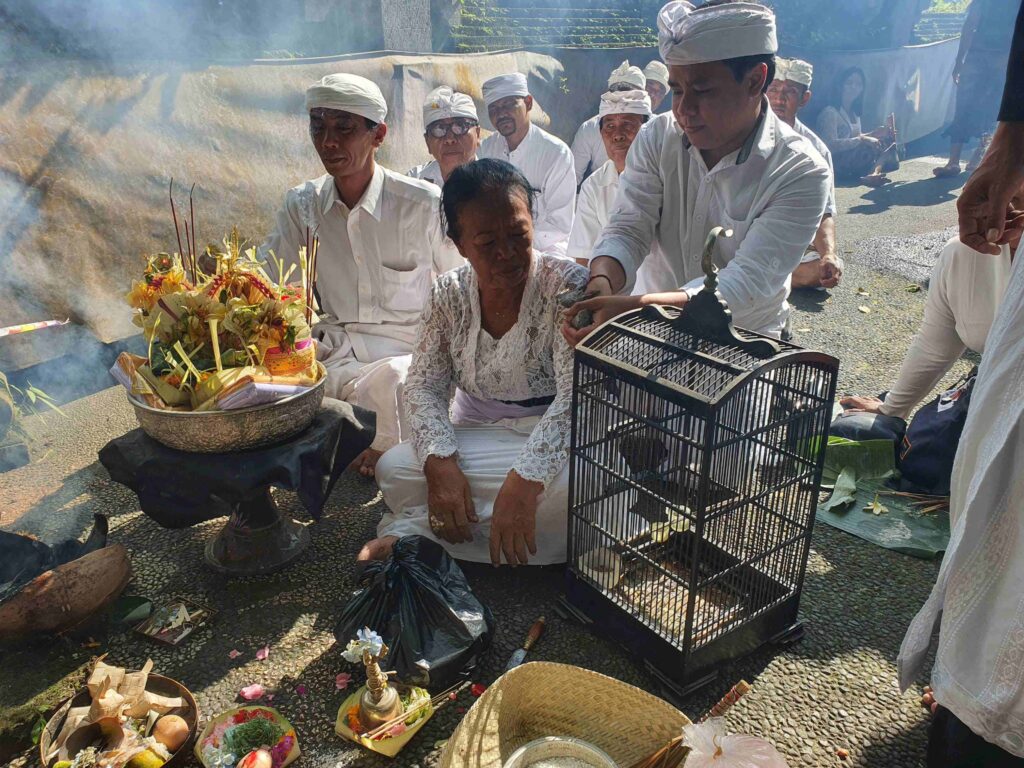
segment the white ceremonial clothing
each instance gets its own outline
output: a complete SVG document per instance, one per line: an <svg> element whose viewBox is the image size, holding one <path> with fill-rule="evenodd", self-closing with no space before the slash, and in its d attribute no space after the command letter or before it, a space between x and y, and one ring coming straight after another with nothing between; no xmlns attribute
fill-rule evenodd
<svg viewBox="0 0 1024 768"><path fill-rule="evenodd" d="M593 249L609 219L610 213L613 207L619 184L619 176L613 161L609 160L584 181L577 199L577 210L566 256L575 260L590 260L593 255ZM633 295L639 295L655 291L647 288L654 283L659 272L656 268L657 264L653 256L649 256L638 269Z"/></svg>
<svg viewBox="0 0 1024 768"><path fill-rule="evenodd" d="M428 181L439 188L443 188L444 180L438 163L435 159L415 167L409 170L406 175L412 178Z"/></svg>
<svg viewBox="0 0 1024 768"><path fill-rule="evenodd" d="M991 329L952 472L950 502L950 540L931 594L910 625L898 655L899 685L905 691L922 671L934 631L938 627L938 647L930 679L935 698L978 736L1019 757L1024 757L1024 585L1024 423L1024 266L1019 247L1004 298Z"/></svg>
<svg viewBox="0 0 1024 768"><path fill-rule="evenodd" d="M573 156L577 185L582 185L584 181L609 159L600 131L600 115L595 115L582 123L578 129L572 142L571 149Z"/></svg>
<svg viewBox="0 0 1024 768"><path fill-rule="evenodd" d="M473 526L474 542L460 547L440 541L456 558L489 562L488 534L491 510L504 479L512 469L524 479L544 484L537 520L538 563L564 562L567 519L568 457L571 422L573 352L559 332L562 310L556 298L563 290L583 288L588 278L587 270L571 261L535 252L516 323L502 338L494 339L482 328L477 275L468 265L437 278L424 314L405 390L405 406L412 441L387 451L374 472L390 511L378 528L378 536L418 534L436 538L430 529L423 464L429 456L456 456L470 483L476 513L482 522ZM463 399L507 408L519 404L531 415L488 422L459 407L450 416L451 393L456 386ZM545 398L553 398L540 417L525 407Z"/></svg>
<svg viewBox="0 0 1024 768"><path fill-rule="evenodd" d="M496 131L483 141L478 152L478 158L492 158L506 161L517 167L539 193L535 196L534 229L534 247L540 252L555 252L563 254L571 231L575 207L576 185L572 152L564 142L531 123L528 133L514 151L509 151L507 139Z"/></svg>
<svg viewBox="0 0 1024 768"><path fill-rule="evenodd" d="M689 143L672 115L657 116L642 127L630 150L613 211L593 254L611 256L620 262L626 274L625 291L633 290L639 268L652 258L649 291L685 290L694 295L705 281L700 262L707 233L717 224L734 231L732 237L719 239L715 254L720 289L738 327L779 337L789 314L790 277L818 228L828 198L829 174L826 163L810 144L776 116L764 98L760 121L743 147L724 158L709 171L700 152Z"/></svg>
<svg viewBox="0 0 1024 768"><path fill-rule="evenodd" d="M914 408L938 383L967 348L980 354L985 353L986 341L1010 279L1011 265L1009 246L1003 245L1000 255L982 254L961 243L955 236L944 247L933 270L922 324L905 357L897 380L887 395L881 409L882 414L907 419Z"/></svg>
<svg viewBox="0 0 1024 768"><path fill-rule="evenodd" d="M456 559L473 562L490 562L489 543L493 505L507 477L511 463L524 447L539 417L506 420L496 425L460 425L453 427L460 451L459 464L471 488L474 508L480 522L470 523L473 541L454 544L438 537L431 529L427 507L427 487L422 467L412 442L403 443L387 451L376 464L375 474L388 508L376 530L378 537L418 535L437 541ZM547 565L565 562L567 549L568 468L567 464L540 496L535 523L536 555L528 556L531 565Z"/></svg>
<svg viewBox="0 0 1024 768"><path fill-rule="evenodd" d="M333 178L328 174L288 190L274 230L260 249L265 256L271 251L288 264L297 263L298 249L305 245L307 228L319 237L317 286L321 315L312 332L318 340L317 356L328 371L327 394L377 412L377 434L372 447L383 451L403 439L400 395L420 316L434 276L465 263L453 245L443 237L437 212L439 192L435 186L393 172L377 165L372 179L359 203L350 211L340 199Z"/></svg>
<svg viewBox="0 0 1024 768"><path fill-rule="evenodd" d="M824 214L834 217L838 214L835 199L835 175L831 152L823 140L796 117L793 129L801 136L809 141L827 163L830 175L830 181L829 194Z"/></svg>

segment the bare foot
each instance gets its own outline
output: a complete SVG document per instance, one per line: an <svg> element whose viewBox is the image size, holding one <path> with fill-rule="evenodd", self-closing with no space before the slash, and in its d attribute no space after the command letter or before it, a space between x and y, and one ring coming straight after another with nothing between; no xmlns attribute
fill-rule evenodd
<svg viewBox="0 0 1024 768"><path fill-rule="evenodd" d="M924 693L921 699L921 705L932 714L934 714L938 706L938 702L935 700L934 695L930 686L924 686L923 690Z"/></svg>
<svg viewBox="0 0 1024 768"><path fill-rule="evenodd" d="M375 471L375 467L383 452L373 449L365 449L349 466L350 470L357 471L365 477L374 477Z"/></svg>
<svg viewBox="0 0 1024 768"><path fill-rule="evenodd" d="M394 545L398 537L394 536L386 536L371 540L365 544L357 556L357 562L364 562L374 560L383 560L390 556Z"/></svg>

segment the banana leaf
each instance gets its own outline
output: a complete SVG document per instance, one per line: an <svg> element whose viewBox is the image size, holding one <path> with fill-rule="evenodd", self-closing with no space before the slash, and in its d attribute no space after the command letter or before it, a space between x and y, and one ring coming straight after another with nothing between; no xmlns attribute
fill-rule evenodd
<svg viewBox="0 0 1024 768"><path fill-rule="evenodd" d="M879 480L889 478L896 473L895 458L895 446L892 440L877 440L855 441L839 437L830 436L827 444L822 483L826 487L833 485L844 469L851 469L857 480Z"/></svg>

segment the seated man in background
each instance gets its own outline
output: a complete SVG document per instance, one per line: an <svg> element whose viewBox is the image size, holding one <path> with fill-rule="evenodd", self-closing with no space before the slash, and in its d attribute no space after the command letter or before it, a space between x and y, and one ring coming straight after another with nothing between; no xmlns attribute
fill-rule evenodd
<svg viewBox="0 0 1024 768"><path fill-rule="evenodd" d="M569 242L567 255L582 265L588 265L595 244L606 224L618 190L619 176L625 168L628 151L641 128L651 117L651 99L644 90L610 91L602 95L599 117L600 134L609 159L583 182L577 202L577 212Z"/></svg>
<svg viewBox="0 0 1024 768"><path fill-rule="evenodd" d="M598 125L600 115L595 115L582 123L576 133L571 146L576 171L577 185L581 186L589 175L597 171L608 159ZM606 89L612 92L645 89L646 79L640 68L633 66L626 60L610 74Z"/></svg>
<svg viewBox="0 0 1024 768"><path fill-rule="evenodd" d="M372 445L352 463L363 475L372 476L379 455L405 437L402 394L419 319L435 276L463 264L459 254L443 235L438 214L439 190L432 184L397 174L378 165L374 158L386 135L387 105L379 88L367 79L352 74L332 74L307 89L306 96L310 137L327 173L287 191L273 231L260 250L265 254L272 252L287 263L296 262L300 247L313 232L319 239L316 289L321 315L312 332L318 340L317 356L327 369L327 395L377 412L376 437Z"/></svg>
<svg viewBox="0 0 1024 768"><path fill-rule="evenodd" d="M670 2L659 13L659 45L670 72L674 114L656 116L643 127L630 149L610 217L593 251L587 290L601 295L567 309L563 333L574 346L605 320L647 302L683 306L704 284L701 256L708 231L717 225L733 230L733 237L719 240L714 257L720 293L728 303L737 326L779 338L789 314L790 278L821 220L831 182L827 164L810 144L775 117L764 93L774 76L777 43L774 13L756 2L712 2L697 8L686 2ZM659 267L644 297L616 296L633 290L639 268L647 263ZM579 330L570 321L584 308L593 312L593 323Z"/></svg>
<svg viewBox="0 0 1024 768"><path fill-rule="evenodd" d="M646 84L645 88L651 100L652 113L657 114L670 90L668 69L660 60L654 59L644 68L643 73L646 79Z"/></svg>
<svg viewBox="0 0 1024 768"><path fill-rule="evenodd" d="M492 78L482 84L483 97L487 106L489 118L496 131L482 142L478 153L479 157L503 160L518 168L537 192L535 216L534 247L539 251L563 257L571 230L575 207L576 183L572 153L566 144L531 122L529 114L534 103L528 89L526 76L521 73L512 73Z"/></svg>
<svg viewBox="0 0 1024 768"><path fill-rule="evenodd" d="M810 63L797 59L788 60L779 58L777 62L775 77L767 92L769 101L775 114L799 134L809 141L827 162L832 179L826 208L813 240L792 277L792 288L833 288L839 285L842 274L843 262L837 255L835 233L835 222L836 210L834 177L831 153L827 146L816 134L798 119L798 113L810 100L813 68Z"/></svg>
<svg viewBox="0 0 1024 768"><path fill-rule="evenodd" d="M474 102L468 95L456 92L448 86L440 86L429 93L423 107L424 136L428 151L434 159L410 170L407 175L413 178L422 179L441 187L455 168L475 159L481 141L478 116Z"/></svg>

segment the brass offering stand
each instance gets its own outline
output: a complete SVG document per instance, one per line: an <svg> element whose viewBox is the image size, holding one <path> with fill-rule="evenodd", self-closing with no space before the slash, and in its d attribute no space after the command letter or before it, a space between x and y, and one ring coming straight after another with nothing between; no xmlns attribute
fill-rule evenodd
<svg viewBox="0 0 1024 768"><path fill-rule="evenodd" d="M366 668L367 683L359 702L359 719L364 728L370 730L389 722L402 715L404 708L396 688L389 684L387 674L382 671L379 664L380 660L386 657L389 651L387 645L382 645L379 655L373 655L367 650L363 651L363 662Z"/></svg>

